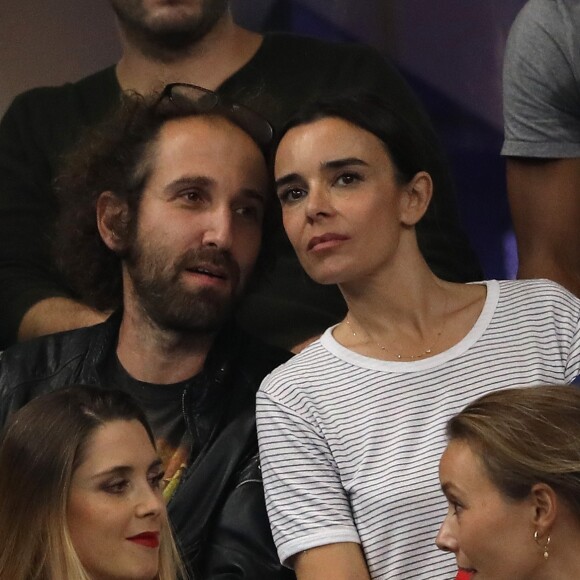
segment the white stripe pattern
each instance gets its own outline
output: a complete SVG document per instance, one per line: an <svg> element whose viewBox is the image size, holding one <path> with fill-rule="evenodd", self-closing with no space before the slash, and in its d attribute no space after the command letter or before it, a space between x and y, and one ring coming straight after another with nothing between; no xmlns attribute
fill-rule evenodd
<svg viewBox="0 0 580 580"><path fill-rule="evenodd" d="M548 383L570 383L580 374L580 301L556 284L548 281L489 281L485 306L474 327L459 344L436 356L412 362L386 362L359 355L336 343L329 328L323 337L264 379L257 398L258 433L268 512L281 561L307 548L345 541L361 543L373 578L453 579L456 572L454 557L436 550L434 539L446 511L446 503L438 485L438 461L445 447L445 422L472 400L489 391L508 387Z"/></svg>

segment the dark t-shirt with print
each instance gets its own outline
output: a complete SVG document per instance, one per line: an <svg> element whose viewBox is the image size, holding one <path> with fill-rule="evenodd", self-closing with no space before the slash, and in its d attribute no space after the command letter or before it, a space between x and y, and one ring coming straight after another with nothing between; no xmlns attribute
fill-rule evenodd
<svg viewBox="0 0 580 580"><path fill-rule="evenodd" d="M113 351L104 366L104 379L106 383L122 390L134 397L145 413L154 434L158 453L162 460L165 471L165 482L164 495L168 501L179 484L182 473L191 459L192 445L192 434L187 427L183 411L185 393L188 389L193 393L204 390L204 381L202 373L182 382L167 384L156 384L144 382L133 378L124 368Z"/></svg>

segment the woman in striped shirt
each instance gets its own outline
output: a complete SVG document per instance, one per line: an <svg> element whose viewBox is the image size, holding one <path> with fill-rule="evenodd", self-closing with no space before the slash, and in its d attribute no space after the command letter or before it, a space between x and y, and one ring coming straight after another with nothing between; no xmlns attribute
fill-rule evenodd
<svg viewBox="0 0 580 580"><path fill-rule="evenodd" d="M437 461L445 446L443 428L447 420L471 400L489 391L517 384L570 382L580 373L580 302L558 285L545 281L491 281L465 285L440 279L428 266L423 255L430 251L428 235L419 245L414 225L425 215L434 192L429 170L429 140L385 102L368 94L312 104L291 121L281 136L275 156L274 171L285 229L305 271L319 284L338 284L349 309L344 320L264 380L258 396L258 428L268 510L280 558L303 578L343 580L374 578L453 578L457 569L451 555L438 552L433 541L446 506L437 491Z"/></svg>

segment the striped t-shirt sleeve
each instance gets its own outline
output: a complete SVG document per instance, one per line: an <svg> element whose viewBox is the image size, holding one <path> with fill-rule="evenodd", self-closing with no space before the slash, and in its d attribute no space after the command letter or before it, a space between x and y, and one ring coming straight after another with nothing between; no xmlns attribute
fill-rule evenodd
<svg viewBox="0 0 580 580"><path fill-rule="evenodd" d="M257 415L261 464L265 482L266 503L280 560L287 565L290 557L304 550L317 546L341 542L361 543L352 517L349 501L340 479L339 472L324 437L318 432L315 423L276 401L269 395L261 391L257 394Z"/></svg>

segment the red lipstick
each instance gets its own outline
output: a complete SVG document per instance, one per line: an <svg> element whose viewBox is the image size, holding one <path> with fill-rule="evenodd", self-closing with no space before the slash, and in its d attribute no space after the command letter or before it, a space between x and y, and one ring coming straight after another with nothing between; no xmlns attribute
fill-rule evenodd
<svg viewBox="0 0 580 580"><path fill-rule="evenodd" d="M159 545L159 532L145 532L128 538L126 539L137 544L150 548L157 548Z"/></svg>

